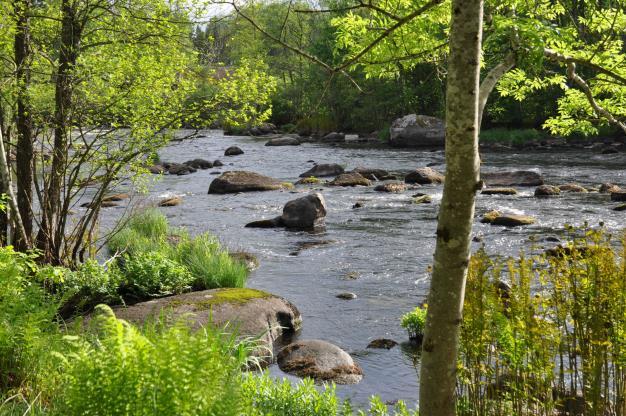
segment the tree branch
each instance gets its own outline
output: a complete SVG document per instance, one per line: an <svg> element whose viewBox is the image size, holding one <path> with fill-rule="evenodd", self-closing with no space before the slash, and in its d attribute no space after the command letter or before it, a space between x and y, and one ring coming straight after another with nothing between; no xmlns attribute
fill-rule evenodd
<svg viewBox="0 0 626 416"><path fill-rule="evenodd" d="M510 70L515 66L516 62L515 52L510 52L504 59L504 60L490 70L486 77L483 80L480 85L479 92L479 100L478 115L479 125L480 125L486 104L491 93L501 78Z"/></svg>

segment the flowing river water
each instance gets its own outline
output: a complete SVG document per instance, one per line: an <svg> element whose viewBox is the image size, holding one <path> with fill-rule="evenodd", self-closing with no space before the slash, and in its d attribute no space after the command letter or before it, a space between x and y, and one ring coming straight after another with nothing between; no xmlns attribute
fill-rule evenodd
<svg viewBox="0 0 626 416"><path fill-rule="evenodd" d="M309 142L297 147L266 147L262 138L223 136L221 131L200 131L206 137L174 142L159 153L162 160L181 163L191 159L221 160L225 166L184 176L165 175L150 188L150 199L169 194L183 195L181 206L162 208L172 225L185 227L193 234L211 231L231 250L244 250L257 256L261 266L250 275L248 286L265 290L286 298L297 306L303 316L303 327L297 338L327 340L351 353L363 369L364 377L358 385L338 386L337 391L342 398L348 398L356 405L363 407L374 393L389 403L402 399L412 406L417 402L418 373L413 356L406 348L366 349L371 340L384 337L403 342L408 337L400 325L400 316L426 299L429 283L428 269L434 253L436 221L442 186L427 186L397 194L375 192L372 187L343 188L339 187L299 186L292 190L219 195L207 194L209 185L219 171L249 170L292 183L315 163L339 163L348 170L358 166L391 170L407 170L429 165L443 172L444 151L419 151L375 147L331 146ZM477 196L476 218L492 209L535 216L537 224L516 228L495 227L475 221L474 234L482 237L483 243L473 243L472 251L484 244L490 255L513 255L531 245L529 238L535 236L540 243L546 235L566 238L565 225L597 225L601 220L610 230L622 230L626 213L613 211L607 194L565 194L555 198L541 199L533 197L534 188L517 188L522 192L513 196ZM551 184L576 183L593 187L608 181L626 186L626 153L605 155L582 149L563 151L482 153L483 171L536 170ZM328 209L325 232L316 234L275 229L243 228L247 222L278 216L287 201L303 195L315 189L324 194ZM427 193L434 198L431 204L413 204L411 196L417 192ZM110 225L123 209L110 208L104 211L103 225ZM225 148L238 145L246 153L233 157L223 157ZM354 292L358 297L352 301L335 298L340 292ZM323 245L300 250L303 244L317 242ZM274 375L286 376L275 365L269 369ZM363 202L363 208L351 208L358 200Z"/></svg>

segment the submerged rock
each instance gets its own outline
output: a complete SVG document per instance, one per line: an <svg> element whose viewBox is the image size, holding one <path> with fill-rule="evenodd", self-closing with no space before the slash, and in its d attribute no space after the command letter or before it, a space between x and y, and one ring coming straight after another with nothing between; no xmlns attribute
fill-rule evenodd
<svg viewBox="0 0 626 416"><path fill-rule="evenodd" d="M515 188L505 187L496 187L492 188L486 188L481 191L481 194L490 195L514 195L518 193L516 189Z"/></svg>
<svg viewBox="0 0 626 416"><path fill-rule="evenodd" d="M332 381L338 384L356 384L362 379L363 373L359 365L355 363L351 356L340 348L330 343L320 340L303 340L288 345L281 350L277 357L279 368L283 371L301 377L308 377L312 378L318 382L328 381Z"/></svg>
<svg viewBox="0 0 626 416"><path fill-rule="evenodd" d="M616 192L611 192L610 197L611 195L611 201L622 202L626 202L626 191L620 191Z"/></svg>
<svg viewBox="0 0 626 416"><path fill-rule="evenodd" d="M285 187L283 183L276 179L253 172L245 171L227 171L211 182L208 193L211 194L219 194L243 192L262 191L277 190Z"/></svg>
<svg viewBox="0 0 626 416"><path fill-rule="evenodd" d="M298 176L302 178L313 177L322 177L335 176L344 173L344 168L337 164L317 164L307 171Z"/></svg>
<svg viewBox="0 0 626 416"><path fill-rule="evenodd" d="M366 348L375 349L390 349L398 345L398 342L395 341L391 339L381 338L380 339L376 339L371 341L367 346Z"/></svg>
<svg viewBox="0 0 626 416"><path fill-rule="evenodd" d="M509 172L500 172L482 173L481 178L487 187L500 187L523 186L537 186L545 184L542 176L536 172L532 171L511 171Z"/></svg>
<svg viewBox="0 0 626 416"><path fill-rule="evenodd" d="M405 178L405 182L410 184L414 184L416 183L421 185L426 184L440 184L444 182L445 177L439 172L429 167L422 167L424 168L419 168L409 173Z"/></svg>

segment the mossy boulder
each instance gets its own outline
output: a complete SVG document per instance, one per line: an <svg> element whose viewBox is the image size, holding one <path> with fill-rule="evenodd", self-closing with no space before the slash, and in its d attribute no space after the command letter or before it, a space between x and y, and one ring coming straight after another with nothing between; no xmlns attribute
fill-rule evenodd
<svg viewBox="0 0 626 416"><path fill-rule="evenodd" d="M340 348L328 342L320 340L303 340L288 345L281 350L276 358L280 369L300 377L309 377L318 382L332 381L338 384L356 384L362 379L363 373L359 365L355 363L351 356Z"/></svg>
<svg viewBox="0 0 626 416"><path fill-rule="evenodd" d="M222 288L188 293L151 300L124 307L113 308L117 317L137 325L141 325L162 318L168 323L172 324L181 320L187 322L192 328L197 329L210 325L235 332L239 337L260 337L260 347L255 354L267 357L267 350L272 351L283 335L293 333L301 327L301 316L297 308L284 298L259 290L247 288Z"/></svg>

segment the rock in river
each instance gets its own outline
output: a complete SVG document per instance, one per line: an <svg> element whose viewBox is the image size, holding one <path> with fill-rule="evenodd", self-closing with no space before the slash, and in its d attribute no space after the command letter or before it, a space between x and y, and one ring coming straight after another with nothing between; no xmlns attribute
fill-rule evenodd
<svg viewBox="0 0 626 416"><path fill-rule="evenodd" d="M406 186L404 183L400 182L390 182L388 183L382 184L375 187L374 190L378 192L399 193L403 192L406 190Z"/></svg>
<svg viewBox="0 0 626 416"><path fill-rule="evenodd" d="M443 146L445 141L445 132L444 123L440 118L422 115L410 114L392 122L390 129L390 138L389 142L392 146L405 147Z"/></svg>
<svg viewBox="0 0 626 416"><path fill-rule="evenodd" d="M278 365L282 371L301 377L309 377L319 382L324 381L332 381L338 384L356 384L362 379L363 375L362 371L359 365L355 363L351 356L340 348L330 343L320 340L303 340L288 345L281 350L277 357Z"/></svg>
<svg viewBox="0 0 626 416"><path fill-rule="evenodd" d="M173 323L183 319L195 329L199 329L209 324L222 329L228 322L227 330L236 328L238 337L253 337L262 336L260 340L266 347L271 349L284 333L294 332L301 327L301 316L297 308L293 304L281 297L255 289L224 288L189 293L151 300L126 307L119 307L114 309L117 317L138 325L142 325L162 316L166 322Z"/></svg>
<svg viewBox="0 0 626 416"><path fill-rule="evenodd" d="M322 177L335 176L344 173L344 168L337 164L317 164L307 171L298 176L302 178L315 177Z"/></svg>
<svg viewBox="0 0 626 416"><path fill-rule="evenodd" d="M245 171L227 171L212 181L209 188L208 194L221 194L242 192L263 191L276 190L284 188L285 184L276 179L253 172Z"/></svg>
<svg viewBox="0 0 626 416"><path fill-rule="evenodd" d="M587 193L588 191L587 189L577 184L573 183L568 183L566 184L560 185L559 184L558 189L563 192L580 193Z"/></svg>
<svg viewBox="0 0 626 416"><path fill-rule="evenodd" d="M380 339L375 339L370 342L367 346L366 348L375 349L390 349L398 345L399 344L395 341L391 339L383 338L378 338Z"/></svg>
<svg viewBox="0 0 626 416"><path fill-rule="evenodd" d="M202 169L202 170L211 168L213 167L213 163L209 161L203 159L197 158L199 159L195 159L187 161L183 163L184 165L192 167L196 169Z"/></svg>
<svg viewBox="0 0 626 416"><path fill-rule="evenodd" d="M326 205L323 195L319 193L313 193L303 197L290 201L285 204L281 218L282 224L288 228L301 229L311 229L323 224L326 213Z"/></svg>
<svg viewBox="0 0 626 416"><path fill-rule="evenodd" d="M620 187L617 185L610 183L605 183L600 186L599 191L601 193L608 193L617 192L621 191Z"/></svg>
<svg viewBox="0 0 626 416"><path fill-rule="evenodd" d="M350 173L344 173L336 177L333 181L329 182L328 186L370 186L371 184L370 180L357 173L354 172Z"/></svg>
<svg viewBox="0 0 626 416"><path fill-rule="evenodd" d="M373 181L377 181L390 176L389 172L385 170L381 169L373 168L357 167L352 171L360 174L368 179Z"/></svg>
<svg viewBox="0 0 626 416"><path fill-rule="evenodd" d="M423 167L415 170L409 173L405 178L405 182L411 184L416 183L421 185L424 184L438 184L443 183L445 176L433 169L429 167Z"/></svg>
<svg viewBox="0 0 626 416"><path fill-rule="evenodd" d="M324 142L344 142L345 140L345 133L332 132L328 134L324 136L320 139Z"/></svg>
<svg viewBox="0 0 626 416"><path fill-rule="evenodd" d="M536 172L532 171L512 171L508 172L500 172L482 173L481 178L487 186L501 187L522 186L538 186L544 183L542 176Z"/></svg>
<svg viewBox="0 0 626 416"><path fill-rule="evenodd" d="M234 156L244 154L243 150L236 146L232 146L228 148L225 151L224 155L227 156Z"/></svg>
<svg viewBox="0 0 626 416"><path fill-rule="evenodd" d="M537 197L544 197L555 196L560 194L560 188L550 185L541 185L535 189L534 194Z"/></svg>
<svg viewBox="0 0 626 416"><path fill-rule="evenodd" d="M626 202L626 191L620 191L616 192L611 192L611 201L622 202Z"/></svg>
<svg viewBox="0 0 626 416"><path fill-rule="evenodd" d="M265 143L265 146L296 146L301 144L299 140L295 138L291 137L280 137L278 138L274 138Z"/></svg>
<svg viewBox="0 0 626 416"><path fill-rule="evenodd" d="M503 214L498 211L494 210L485 214L481 220L482 223L488 223L494 225L504 226L509 227L527 225L534 224L535 220L533 217L524 215L510 214Z"/></svg>

